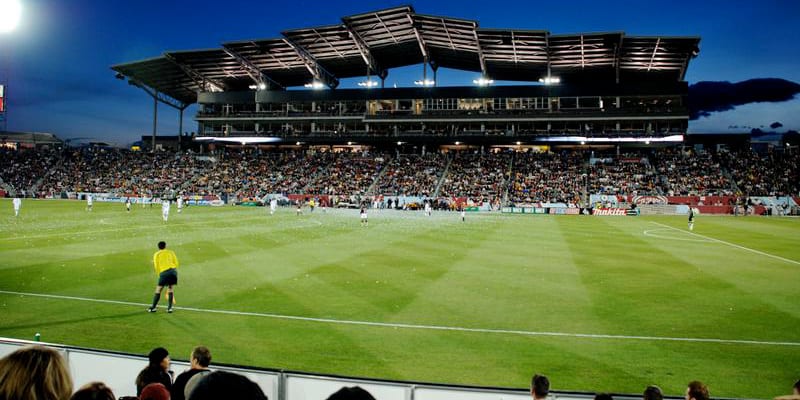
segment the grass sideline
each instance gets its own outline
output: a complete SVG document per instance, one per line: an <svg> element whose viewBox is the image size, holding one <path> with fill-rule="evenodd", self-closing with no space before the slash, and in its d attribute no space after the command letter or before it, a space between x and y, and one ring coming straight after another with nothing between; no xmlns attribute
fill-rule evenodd
<svg viewBox="0 0 800 400"><path fill-rule="evenodd" d="M205 343L219 362L355 376L487 386L526 387L533 372L548 374L554 389L640 394L646 385L659 384L669 395L682 395L687 382L697 379L707 382L714 397L770 398L787 393L800 374L800 341L800 304L795 293L800 271L800 219L786 218L698 216L693 234L687 233L685 217L612 217L468 214L464 224L456 213L438 213L426 218L421 212L371 211L369 227L360 227L357 210L319 210L296 217L293 209L281 209L272 217L261 207L190 207L179 215L173 207L169 223L162 224L159 205L126 213L122 204L95 203L94 211L86 212L84 202L24 200L20 217L14 218L10 200L1 200L0 213L0 290L118 301L134 304L103 303L0 293L0 336L29 339L38 331L45 341L144 354L154 347L165 345L175 358L186 359L193 346ZM165 240L181 261L176 313L167 315L162 307L157 314L145 313L155 281L150 260L159 240ZM502 332L433 330L399 326L371 326L194 311L182 307L354 321L573 334L598 334L612 337L547 336ZM741 340L780 342L784 345L630 339L625 336Z"/></svg>

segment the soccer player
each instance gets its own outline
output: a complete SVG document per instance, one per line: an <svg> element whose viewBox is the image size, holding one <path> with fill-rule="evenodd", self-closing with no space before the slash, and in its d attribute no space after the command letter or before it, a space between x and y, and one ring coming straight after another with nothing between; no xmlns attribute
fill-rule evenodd
<svg viewBox="0 0 800 400"><path fill-rule="evenodd" d="M310 208L310 211L312 214L316 205L316 203L314 199L310 199L308 203Z"/></svg>
<svg viewBox="0 0 800 400"><path fill-rule="evenodd" d="M360 217L361 225L364 226L368 226L368 218L367 214L366 207L362 206L360 210Z"/></svg>
<svg viewBox="0 0 800 400"><path fill-rule="evenodd" d="M183 206L183 196L181 195L180 194L177 198L177 212L180 214L182 212Z"/></svg>
<svg viewBox="0 0 800 400"><path fill-rule="evenodd" d="M131 201L130 197L127 197L125 203L127 212L130 213L131 209Z"/></svg>
<svg viewBox="0 0 800 400"><path fill-rule="evenodd" d="M426 200L424 203L424 209L427 216L431 216L431 212L432 208L430 202Z"/></svg>
<svg viewBox="0 0 800 400"><path fill-rule="evenodd" d="M460 217L461 215L462 222L465 222L465 209L462 205L460 212Z"/></svg>
<svg viewBox="0 0 800 400"><path fill-rule="evenodd" d="M87 194L86 196L87 206L87 211L91 212L93 207L93 198L91 194Z"/></svg>
<svg viewBox="0 0 800 400"><path fill-rule="evenodd" d="M270 215L272 215L275 213L277 206L277 200L276 198L272 198L270 201Z"/></svg>
<svg viewBox="0 0 800 400"><path fill-rule="evenodd" d="M167 222L168 220L170 209L170 203L169 199L164 198L162 202L162 218L164 222Z"/></svg>
<svg viewBox="0 0 800 400"><path fill-rule="evenodd" d="M296 215L298 215L298 216L302 214L302 208L301 210L302 204L302 200L297 200L297 204Z"/></svg>
<svg viewBox="0 0 800 400"><path fill-rule="evenodd" d="M22 201L21 198L17 197L16 197L12 200L15 216L16 217L18 217L20 210Z"/></svg>
<svg viewBox="0 0 800 400"><path fill-rule="evenodd" d="M690 205L689 209L688 220L688 228L691 232L693 230L694 220L694 211L692 207Z"/></svg>
<svg viewBox="0 0 800 400"><path fill-rule="evenodd" d="M177 285L178 281L177 269L179 265L178 259L173 251L166 249L166 244L163 240L158 243L158 251L153 255L154 270L159 277L153 298L152 306L147 309L148 312L156 312L157 305L159 301L163 287L167 285L168 295L168 305L167 312L172 314L174 301L174 291L173 287Z"/></svg>

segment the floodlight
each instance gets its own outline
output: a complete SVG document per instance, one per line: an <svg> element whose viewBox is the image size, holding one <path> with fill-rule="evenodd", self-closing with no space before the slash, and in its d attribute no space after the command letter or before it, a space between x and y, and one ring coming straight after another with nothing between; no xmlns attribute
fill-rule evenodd
<svg viewBox="0 0 800 400"><path fill-rule="evenodd" d="M266 83L262 82L259 82L257 86L258 90L265 90L267 87Z"/></svg>
<svg viewBox="0 0 800 400"><path fill-rule="evenodd" d="M473 80L473 83L478 85L481 86L486 86L490 85L494 83L494 80L486 77L481 77L481 78Z"/></svg>
<svg viewBox="0 0 800 400"><path fill-rule="evenodd" d="M435 85L435 80L425 79L423 80L415 80L414 83L415 85L422 86L431 86Z"/></svg>
<svg viewBox="0 0 800 400"><path fill-rule="evenodd" d="M304 87L309 88L316 89L320 89L324 88L324 84L321 82L314 80L316 81L313 81L304 85Z"/></svg>
<svg viewBox="0 0 800 400"><path fill-rule="evenodd" d="M364 87L369 88L374 87L378 85L378 82L373 80L365 80L367 81L358 82L357 85L361 87Z"/></svg>
<svg viewBox="0 0 800 400"><path fill-rule="evenodd" d="M22 8L21 4L19 0L0 0L0 33L5 33L13 31L18 25L20 20Z"/></svg>
<svg viewBox="0 0 800 400"><path fill-rule="evenodd" d="M544 84L547 85L555 85L560 83L560 79L559 77L547 76L548 77L541 78L540 77L539 82Z"/></svg>
<svg viewBox="0 0 800 400"><path fill-rule="evenodd" d="M253 90L257 89L257 85L253 84L254 85L249 85L248 88L252 90Z"/></svg>

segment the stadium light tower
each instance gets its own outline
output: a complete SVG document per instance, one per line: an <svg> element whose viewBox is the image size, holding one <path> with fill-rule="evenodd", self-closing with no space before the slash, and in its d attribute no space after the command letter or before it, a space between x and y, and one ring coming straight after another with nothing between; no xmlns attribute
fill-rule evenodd
<svg viewBox="0 0 800 400"><path fill-rule="evenodd" d="M22 12L22 7L19 0L0 0L0 33L7 33L13 31L18 26Z"/></svg>
<svg viewBox="0 0 800 400"><path fill-rule="evenodd" d="M2 35L12 32L19 24L22 12L22 7L19 0L0 0L0 40L2 40ZM4 60L0 66L0 131L7 131L7 103L6 98L7 84L9 72L8 63L11 58L9 54L0 54L0 60Z"/></svg>

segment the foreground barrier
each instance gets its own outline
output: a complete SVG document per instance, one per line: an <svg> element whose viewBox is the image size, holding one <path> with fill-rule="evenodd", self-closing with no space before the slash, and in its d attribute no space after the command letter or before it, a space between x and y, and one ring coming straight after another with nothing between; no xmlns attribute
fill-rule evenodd
<svg viewBox="0 0 800 400"><path fill-rule="evenodd" d="M324 400L333 393L346 386L360 386L372 394L376 399L385 400L531 400L530 393L525 389L488 388L417 383L318 375L305 373L217 364L212 363L212 369L228 371L244 375L258 384L270 400ZM33 344L42 344L58 350L68 362L72 378L76 388L93 381L102 381L111 388L117 397L126 396L134 396L136 392L134 381L139 372L147 365L147 357L114 352L73 347L64 345L0 338L0 358L21 347ZM593 393L569 392L551 392L550 400L589 400L594 398ZM172 360L172 369L176 375L189 368L189 362ZM642 395L614 395L615 400L639 400Z"/></svg>

